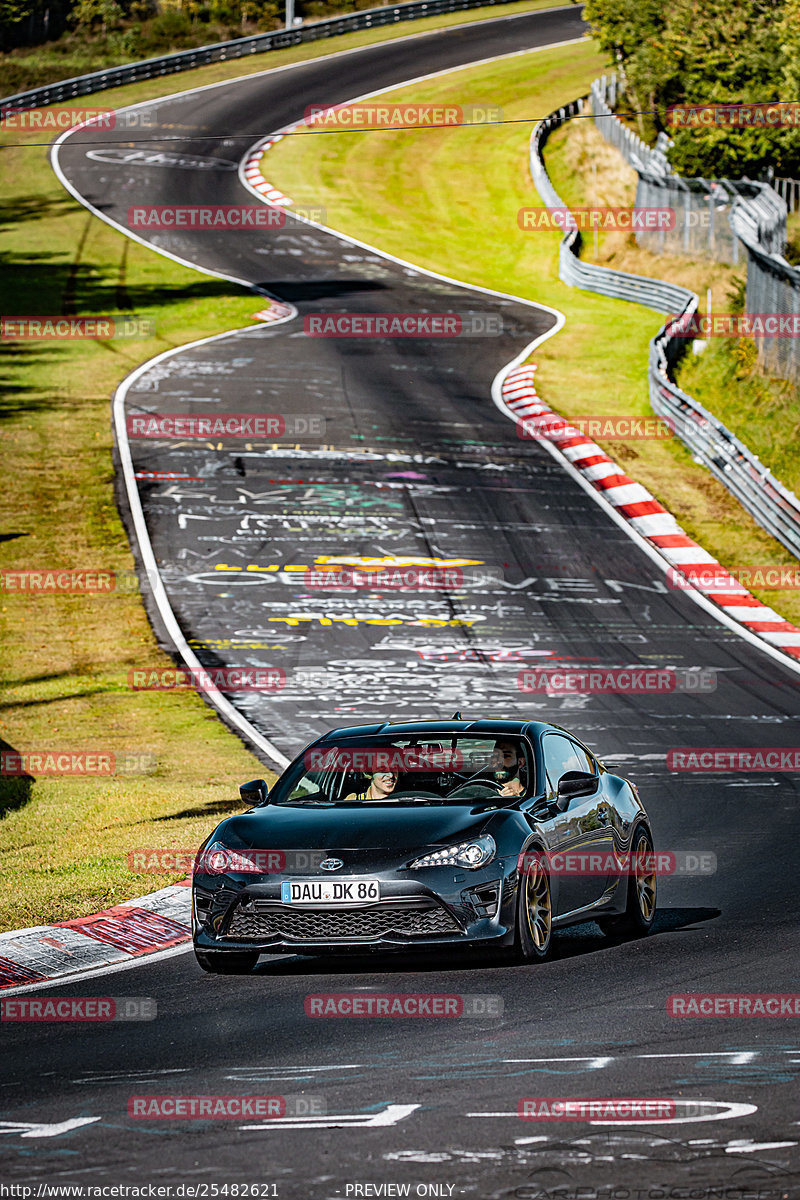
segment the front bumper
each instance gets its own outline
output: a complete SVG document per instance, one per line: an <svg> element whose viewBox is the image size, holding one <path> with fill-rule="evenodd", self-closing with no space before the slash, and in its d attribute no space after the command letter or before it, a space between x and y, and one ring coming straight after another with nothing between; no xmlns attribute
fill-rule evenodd
<svg viewBox="0 0 800 1200"><path fill-rule="evenodd" d="M419 873L398 872L390 878L380 877L381 901L356 907L311 907L281 904L281 879L274 876L253 883L252 876L224 876L217 879L212 889L208 877L196 879L193 888L193 926L195 948L206 951L310 954L410 952L493 944L501 946L513 943L517 877L515 859L506 873L501 859L476 872L454 872L452 868L433 868Z"/></svg>

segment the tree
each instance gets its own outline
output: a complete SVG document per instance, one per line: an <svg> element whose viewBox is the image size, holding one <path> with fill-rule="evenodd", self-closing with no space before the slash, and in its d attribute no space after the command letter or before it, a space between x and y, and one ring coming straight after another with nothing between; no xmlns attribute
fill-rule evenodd
<svg viewBox="0 0 800 1200"><path fill-rule="evenodd" d="M641 118L641 127L647 128L650 136L664 127L675 142L668 155L672 167L684 175L762 177L771 170L778 174L800 174L800 126L737 128L719 126L678 129L668 125L665 111L670 105L714 106L800 99L800 0L738 0L735 6L721 0L675 0L662 12L654 11L649 0L639 7L610 0L589 0L586 11L602 45L620 66L626 102L636 109L650 109L650 116Z"/></svg>

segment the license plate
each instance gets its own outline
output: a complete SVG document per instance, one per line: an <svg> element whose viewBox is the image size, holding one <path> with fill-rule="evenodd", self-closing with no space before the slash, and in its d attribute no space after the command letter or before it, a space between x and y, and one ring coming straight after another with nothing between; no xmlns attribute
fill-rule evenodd
<svg viewBox="0 0 800 1200"><path fill-rule="evenodd" d="M281 902L285 904L310 905L356 905L374 902L380 900L380 884L378 880L370 879L343 880L314 880L295 882L286 881L281 883Z"/></svg>

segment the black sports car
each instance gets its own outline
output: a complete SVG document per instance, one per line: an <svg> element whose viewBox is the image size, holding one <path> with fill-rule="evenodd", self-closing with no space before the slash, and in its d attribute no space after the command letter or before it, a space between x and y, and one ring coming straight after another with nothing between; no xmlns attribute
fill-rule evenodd
<svg viewBox="0 0 800 1200"><path fill-rule="evenodd" d="M465 720L373 724L333 730L312 744L290 765L270 791L262 779L239 788L250 810L222 821L199 850L193 877L194 946L199 965L208 972L233 973L251 970L261 953L323 954L429 950L444 947L511 948L521 960L544 960L555 929L594 919L611 938L648 933L655 915L656 874L650 825L634 784L610 772L576 737L558 726L535 721Z"/></svg>

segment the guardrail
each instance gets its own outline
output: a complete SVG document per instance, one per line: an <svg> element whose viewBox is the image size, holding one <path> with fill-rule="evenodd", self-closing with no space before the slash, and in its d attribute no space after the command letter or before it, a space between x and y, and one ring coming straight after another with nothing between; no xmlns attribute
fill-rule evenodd
<svg viewBox="0 0 800 1200"><path fill-rule="evenodd" d="M559 249L559 275L563 282L590 291L624 300L630 300L664 313L676 314L683 313L695 296L689 289L660 280L644 277L582 261L579 256L582 243L580 232L575 228L566 232ZM550 133L582 110L585 102L581 99L573 102L546 117L536 125L531 135L529 160L532 179L546 207L567 208L555 191L544 167L541 151Z"/></svg>
<svg viewBox="0 0 800 1200"><path fill-rule="evenodd" d="M698 461L723 483L762 527L800 558L800 500L780 483L750 450L710 412L676 385L671 374L691 339L672 335L665 324L650 342L648 360L648 383L651 406L665 420ZM688 289L662 281L607 268L579 260L581 238L578 228L566 231L559 248L559 276L563 282L610 297L634 302L676 316L692 316L698 310L698 296ZM555 190L544 168L541 151L550 133L583 109L584 101L579 99L553 113L535 125L530 142L530 168L533 181L545 207L567 208ZM758 221L741 200L735 208L744 232L736 231L744 242Z"/></svg>
<svg viewBox="0 0 800 1200"><path fill-rule="evenodd" d="M394 6L375 8L324 20L292 29L259 34L97 71L16 94L0 101L2 108L14 110L48 105L116 87L193 69L201 66L335 36L343 33L453 12L508 3L508 0L410 0Z"/></svg>

